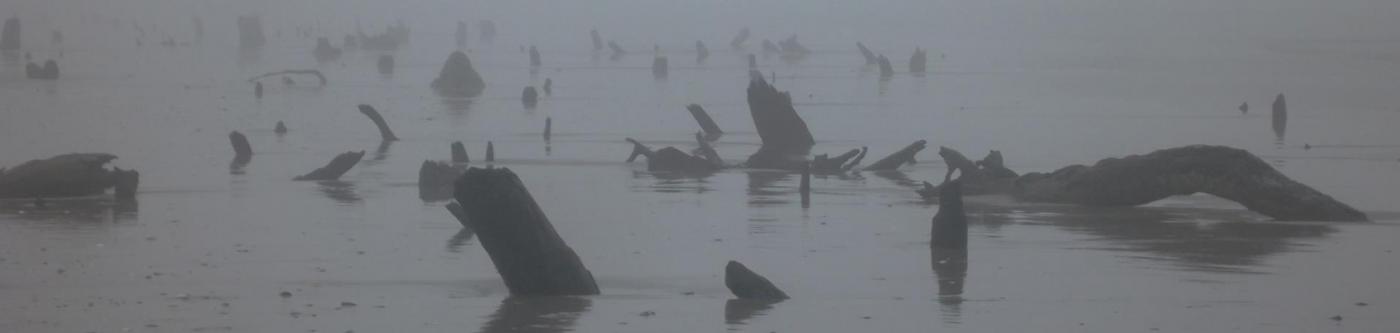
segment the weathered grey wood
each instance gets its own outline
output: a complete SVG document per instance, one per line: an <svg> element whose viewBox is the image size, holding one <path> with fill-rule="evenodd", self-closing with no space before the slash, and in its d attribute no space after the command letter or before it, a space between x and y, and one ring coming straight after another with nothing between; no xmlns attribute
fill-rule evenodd
<svg viewBox="0 0 1400 333"><path fill-rule="evenodd" d="M668 59L664 56L655 56L652 66L652 72L655 79L663 79L667 78L669 71Z"/></svg>
<svg viewBox="0 0 1400 333"><path fill-rule="evenodd" d="M709 49L705 45L702 41L696 41L697 63L698 64L704 63L707 58L709 57L710 53Z"/></svg>
<svg viewBox="0 0 1400 333"><path fill-rule="evenodd" d="M531 45L529 49L529 53L530 65L532 67L542 67L542 62L540 54L536 46Z"/></svg>
<svg viewBox="0 0 1400 333"><path fill-rule="evenodd" d="M596 29L589 30L591 36L593 47L594 52L600 51L604 48L604 44L603 40L600 35Z"/></svg>
<svg viewBox="0 0 1400 333"><path fill-rule="evenodd" d="M543 93L544 91L545 96L551 96L552 94L552 79L548 78L547 77L542 87Z"/></svg>
<svg viewBox="0 0 1400 333"><path fill-rule="evenodd" d="M806 156L815 142L806 124L793 107L791 97L787 92L781 92L764 80L761 74L751 70L751 78L747 93L747 99L752 117L762 143L760 150L751 156L746 163L749 167L799 170L806 162Z"/></svg>
<svg viewBox="0 0 1400 333"><path fill-rule="evenodd" d="M302 176L295 177L294 180L307 181L335 180L347 172L361 160L366 151L360 151L358 152L348 152L340 154L331 160L327 165Z"/></svg>
<svg viewBox="0 0 1400 333"><path fill-rule="evenodd" d="M543 137L544 141L548 142L551 140L552 132L552 118L547 116L543 133Z"/></svg>
<svg viewBox="0 0 1400 333"><path fill-rule="evenodd" d="M593 277L574 252L557 233L550 222L516 174L506 168L490 169L470 168L455 184L455 196L466 216L512 295L598 295L599 290Z"/></svg>
<svg viewBox="0 0 1400 333"><path fill-rule="evenodd" d="M486 156L485 158L486 162L494 162L495 158L494 149L494 145L492 141L488 141L488 145L486 151Z"/></svg>
<svg viewBox="0 0 1400 333"><path fill-rule="evenodd" d="M0 50L7 51L12 51L21 49L22 43L22 34L21 25L18 17L12 17L5 20L3 30L0 30Z"/></svg>
<svg viewBox="0 0 1400 333"><path fill-rule="evenodd" d="M882 54L877 57L877 61L880 71L880 77L883 79L888 79L894 76L894 72L892 66L889 60Z"/></svg>
<svg viewBox="0 0 1400 333"><path fill-rule="evenodd" d="M127 171L115 168L109 170L103 167L111 161L116 159L116 155L97 153L62 154L48 159L32 160L9 169L0 169L0 198L39 198L76 197L102 194L107 189L116 187L117 198L133 196L140 175L133 171Z"/></svg>
<svg viewBox="0 0 1400 333"><path fill-rule="evenodd" d="M926 140L918 140L902 149L864 168L865 170L878 171L894 170L906 164L913 164L915 155L926 147Z"/></svg>
<svg viewBox="0 0 1400 333"><path fill-rule="evenodd" d="M453 192L453 183L465 170L465 165L455 165L449 163L425 160L420 167L418 178L418 184L420 199L427 201L435 201L444 200L452 198Z"/></svg>
<svg viewBox="0 0 1400 333"><path fill-rule="evenodd" d="M811 167L810 164L808 166L803 168L800 179L799 190L801 198L801 205L804 209L810 207L811 200Z"/></svg>
<svg viewBox="0 0 1400 333"><path fill-rule="evenodd" d="M725 268L725 283L727 288L737 297L743 299L789 299L788 295L778 288L766 278L752 271L737 261L729 261Z"/></svg>
<svg viewBox="0 0 1400 333"><path fill-rule="evenodd" d="M366 104L360 104L358 107L361 113L365 115L371 119L377 127L381 135L381 139L384 141L396 141L398 139L388 125L384 118L380 114L380 113L371 106Z"/></svg>
<svg viewBox="0 0 1400 333"><path fill-rule="evenodd" d="M274 133L278 135L282 135L287 133L288 129L282 121L278 121L275 126L274 129Z"/></svg>
<svg viewBox="0 0 1400 333"><path fill-rule="evenodd" d="M738 32L734 38L732 38L730 44L732 49L738 49L742 48L744 43L747 41L751 34L749 28L745 27Z"/></svg>
<svg viewBox="0 0 1400 333"><path fill-rule="evenodd" d="M267 73L259 75L249 79L248 82L252 82L257 83L261 78L290 74L302 74L315 76L318 80L320 86L325 86L328 82L327 78L318 70L310 69L312 70L286 70Z"/></svg>

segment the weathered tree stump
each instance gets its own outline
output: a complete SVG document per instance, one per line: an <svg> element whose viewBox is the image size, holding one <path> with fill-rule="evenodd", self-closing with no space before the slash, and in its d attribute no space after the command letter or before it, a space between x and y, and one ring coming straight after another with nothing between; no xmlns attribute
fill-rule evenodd
<svg viewBox="0 0 1400 333"><path fill-rule="evenodd" d="M737 261L729 261L725 268L725 283L728 289L737 297L743 299L771 299L775 300L788 299L788 295L778 288L766 278L752 271Z"/></svg>
<svg viewBox="0 0 1400 333"><path fill-rule="evenodd" d="M480 95L485 87L484 81L473 67L468 57L462 51L454 51L448 58L438 76L432 83L432 87L440 94L453 97L475 97Z"/></svg>
<svg viewBox="0 0 1400 333"><path fill-rule="evenodd" d="M433 201L444 200L452 198L453 192L453 183L465 170L466 166L428 160L425 160L420 167L418 179L418 184L420 199L427 201Z"/></svg>
<svg viewBox="0 0 1400 333"><path fill-rule="evenodd" d="M488 141L488 143L486 151L486 159L485 157L486 162L494 162L495 158L494 149L494 145L492 141Z"/></svg>
<svg viewBox="0 0 1400 333"><path fill-rule="evenodd" d="M552 118L547 116L543 133L543 138L545 142L549 142L551 140L552 124Z"/></svg>
<svg viewBox="0 0 1400 333"><path fill-rule="evenodd" d="M544 91L545 96L551 96L552 94L552 79L548 78L547 77L542 87L543 93Z"/></svg>
<svg viewBox="0 0 1400 333"><path fill-rule="evenodd" d="M704 63L706 59L710 56L710 52L703 42L697 40L696 43L697 60L696 61L698 65Z"/></svg>
<svg viewBox="0 0 1400 333"><path fill-rule="evenodd" d="M910 73L925 73L926 69L927 62L927 58L926 51L916 47L914 52L910 59L909 63Z"/></svg>
<svg viewBox="0 0 1400 333"><path fill-rule="evenodd" d="M709 159L697 156L693 156L673 147L668 147L655 151L636 140L628 137L627 141L634 144L634 149L627 160L628 164L632 162L639 156L647 156L648 171L657 172L661 171L694 172L701 173L714 171L720 169L722 165Z"/></svg>
<svg viewBox="0 0 1400 333"><path fill-rule="evenodd" d="M1284 94L1279 94L1273 103L1272 108L1272 120L1273 130L1279 140L1281 140L1285 137L1287 125L1288 117Z"/></svg>
<svg viewBox="0 0 1400 333"><path fill-rule="evenodd" d="M245 135L237 131L232 131L228 135L235 153L235 157L233 161L233 165L240 165L247 164L251 160L253 153L250 145Z"/></svg>
<svg viewBox="0 0 1400 333"><path fill-rule="evenodd" d="M3 30L0 30L0 50L7 51L12 51L21 49L22 36L20 23L18 17L12 17L5 20Z"/></svg>
<svg viewBox="0 0 1400 333"><path fill-rule="evenodd" d="M750 37L751 34L749 28L745 27L738 32L734 38L732 38L730 44L732 49L742 49L743 45Z"/></svg>
<svg viewBox="0 0 1400 333"><path fill-rule="evenodd" d="M592 29L590 32L594 52L600 51L604 48L604 44L603 40L600 35L596 29Z"/></svg>
<svg viewBox="0 0 1400 333"><path fill-rule="evenodd" d="M586 269L576 253L561 238L516 174L505 168L493 169L470 168L456 183L455 196L466 216L512 295L598 295L599 290L591 273Z"/></svg>
<svg viewBox="0 0 1400 333"><path fill-rule="evenodd" d="M398 139L389 127L385 120L376 109L369 105L365 104L359 104L358 108L362 114L366 115L371 120L372 120L377 127L381 135L381 139L384 141L396 141Z"/></svg>
<svg viewBox="0 0 1400 333"><path fill-rule="evenodd" d="M889 60L882 54L877 57L877 61L880 71L880 77L883 79L888 79L893 77L894 73L891 65Z"/></svg>
<svg viewBox="0 0 1400 333"><path fill-rule="evenodd" d="M327 165L302 176L295 177L294 180L303 181L312 181L335 180L347 172L361 160L365 153L363 150L358 152L348 152L340 154L330 161Z"/></svg>
<svg viewBox="0 0 1400 333"><path fill-rule="evenodd" d="M536 46L532 45L529 47L529 51L530 67L542 67L542 62L540 54Z"/></svg>
<svg viewBox="0 0 1400 333"><path fill-rule="evenodd" d="M527 109L533 109L537 106L538 100L538 93L536 89L532 86L528 86L523 89L521 98L523 106Z"/></svg>
<svg viewBox="0 0 1400 333"><path fill-rule="evenodd" d="M456 141L451 144L451 157L453 163L462 164L470 162L469 157L462 142Z"/></svg>
<svg viewBox="0 0 1400 333"><path fill-rule="evenodd" d="M806 156L815 142L806 124L793 107L791 97L788 93L779 91L763 79L761 74L751 71L751 79L747 91L747 99L752 117L762 142L761 148L749 158L746 164L751 167L760 168L773 168L791 170L799 170L806 161Z"/></svg>
<svg viewBox="0 0 1400 333"><path fill-rule="evenodd" d="M803 168L800 180L799 189L801 200L801 205L804 209L810 207L811 201L811 174L812 170L809 164L807 167Z"/></svg>
<svg viewBox="0 0 1400 333"><path fill-rule="evenodd" d="M668 61L667 57L663 56L655 56L652 66L652 72L655 79L663 79L667 78L669 70L668 65Z"/></svg>
<svg viewBox="0 0 1400 333"><path fill-rule="evenodd" d="M954 250L967 250L968 227L963 205L960 181L954 180L943 183L939 187L939 210L932 219L931 240L930 246L934 248Z"/></svg>
<svg viewBox="0 0 1400 333"><path fill-rule="evenodd" d="M282 121L278 121L275 126L274 129L274 133L278 135L283 135L287 133L288 129Z"/></svg>

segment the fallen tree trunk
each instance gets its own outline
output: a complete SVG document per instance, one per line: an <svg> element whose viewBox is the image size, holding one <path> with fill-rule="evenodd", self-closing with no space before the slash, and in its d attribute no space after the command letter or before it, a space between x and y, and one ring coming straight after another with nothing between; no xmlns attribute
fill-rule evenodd
<svg viewBox="0 0 1400 333"><path fill-rule="evenodd" d="M455 184L455 196L466 214L466 219L477 233L480 240L512 295L598 295L599 290L591 273L586 269L576 253L561 238L516 174L505 168L495 169L470 168Z"/></svg>
<svg viewBox="0 0 1400 333"><path fill-rule="evenodd" d="M316 77L319 81L320 86L326 86L328 81L325 76L318 70L311 69L313 70L286 70L262 74L249 79L248 82L254 82L254 83L263 78L273 76L291 74L297 74L312 75Z"/></svg>
<svg viewBox="0 0 1400 333"><path fill-rule="evenodd" d="M343 153L337 156L325 166L317 169L307 174L293 178L294 180L303 181L312 181L335 180L347 172L361 160L366 151L360 151L358 152L349 152Z"/></svg>
<svg viewBox="0 0 1400 333"><path fill-rule="evenodd" d="M358 107L361 113L370 118L377 127L381 135L382 141L394 141L398 140L380 113L371 106L366 104L360 104Z"/></svg>
<svg viewBox="0 0 1400 333"><path fill-rule="evenodd" d="M115 188L116 198L129 198L133 196L139 179L139 173L116 168L106 169L105 165L118 157L114 155L97 153L81 153L79 154L66 154L40 160L32 160L7 170L0 169L0 198L45 198L90 196L104 193L108 188Z"/></svg>
<svg viewBox="0 0 1400 333"><path fill-rule="evenodd" d="M864 168L866 170L877 171L894 170L905 164L911 164L915 162L914 156L926 147L926 140L918 140L902 149Z"/></svg>
<svg viewBox="0 0 1400 333"><path fill-rule="evenodd" d="M719 138L724 133L717 124L699 104L691 104L686 107L687 109L700 126L704 133L706 138L712 140Z"/></svg>
<svg viewBox="0 0 1400 333"><path fill-rule="evenodd" d="M725 268L725 285L735 296L741 299L771 299L775 300L788 299L788 295L778 288L766 278L752 271L737 261L729 261Z"/></svg>
<svg viewBox="0 0 1400 333"><path fill-rule="evenodd" d="M1197 145L1160 150L1149 154L1102 160L1092 166L1077 165L1066 167L1049 174L1031 173L1016 179L1012 195L1021 201L1077 204L1095 206L1134 206L1153 202L1170 196L1205 193L1240 203L1248 209L1279 220L1332 221L1365 221L1369 218L1363 213L1305 185L1290 179L1256 156L1246 151L1229 147Z"/></svg>

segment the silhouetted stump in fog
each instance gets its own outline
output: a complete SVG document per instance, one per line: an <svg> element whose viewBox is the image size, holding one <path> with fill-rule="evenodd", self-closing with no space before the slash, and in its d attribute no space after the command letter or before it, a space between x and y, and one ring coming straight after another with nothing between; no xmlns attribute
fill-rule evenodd
<svg viewBox="0 0 1400 333"><path fill-rule="evenodd" d="M926 51L918 48L916 48L913 54L910 59L909 63L910 73L924 73L926 70L927 58Z"/></svg>
<svg viewBox="0 0 1400 333"><path fill-rule="evenodd" d="M536 89L532 86L528 86L523 89L521 99L523 104L526 109L534 109L538 102L538 93Z"/></svg>
<svg viewBox="0 0 1400 333"><path fill-rule="evenodd" d="M451 154L452 162L460 164L463 163L470 163L469 157L463 145L460 141L456 141L451 144Z"/></svg>
<svg viewBox="0 0 1400 333"><path fill-rule="evenodd" d="M260 17L255 16L238 16L237 22L239 37L239 47L245 49L262 47L266 43L266 39L263 30Z"/></svg>
<svg viewBox="0 0 1400 333"><path fill-rule="evenodd" d="M455 35L456 47L461 48L465 47L467 43L468 33L468 28L466 23L458 20L456 27Z"/></svg>
<svg viewBox="0 0 1400 333"><path fill-rule="evenodd" d="M543 133L543 138L545 142L549 142L551 140L552 132L552 118L547 116Z"/></svg>
<svg viewBox="0 0 1400 333"><path fill-rule="evenodd" d="M442 95L457 97L474 97L479 96L485 87L484 81L471 64L467 56L462 51L455 51L448 58L438 76L432 83L432 87Z"/></svg>
<svg viewBox="0 0 1400 333"><path fill-rule="evenodd" d="M327 62L337 60L342 55L343 50L335 47L331 45L328 38L323 37L318 38L316 47L313 50L313 55L318 62Z"/></svg>
<svg viewBox="0 0 1400 333"><path fill-rule="evenodd" d="M950 181L955 171L960 172L960 179L976 181L982 178L982 173L977 164L958 151L947 147L940 146L939 150L939 154L944 160L947 167L944 182Z"/></svg>
<svg viewBox="0 0 1400 333"><path fill-rule="evenodd" d="M378 72L382 75L392 75L394 71L395 67L395 60L392 55L383 55L378 58L377 62L377 66Z"/></svg>
<svg viewBox="0 0 1400 333"><path fill-rule="evenodd" d="M808 54L812 51L799 43L797 39L797 35L794 34L788 38L783 40L778 43L781 50L784 55L790 57L800 57Z"/></svg>
<svg viewBox="0 0 1400 333"><path fill-rule="evenodd" d="M308 75L315 76L318 80L320 86L325 86L328 82L326 76L318 70L311 69L313 70L286 70L262 74L249 79L248 82L252 82L256 83L261 79L267 77L291 74ZM292 84L289 77L283 76L284 82L290 85Z"/></svg>
<svg viewBox="0 0 1400 333"><path fill-rule="evenodd" d="M381 135L381 139L386 142L399 140L398 139L389 127L387 123L377 110L375 110L372 106L364 104L359 104L358 108L360 112L370 118L377 127Z"/></svg>
<svg viewBox="0 0 1400 333"><path fill-rule="evenodd" d="M806 124L793 107L790 95L786 92L781 92L764 80L761 74L751 71L751 79L747 91L747 99L753 121L763 144L758 152L750 156L746 164L750 167L759 168L771 168L791 170L799 170L806 162L806 155L815 142Z"/></svg>
<svg viewBox="0 0 1400 333"><path fill-rule="evenodd" d="M237 131L233 131L228 134L232 146L235 152L235 156L233 164L238 165L247 164L252 159L253 152L249 143L245 135Z"/></svg>
<svg viewBox="0 0 1400 333"><path fill-rule="evenodd" d="M540 54L536 46L532 45L529 48L530 67L538 67L542 66L542 62Z"/></svg>
<svg viewBox="0 0 1400 333"><path fill-rule="evenodd" d="M21 26L18 17L12 17L4 21L3 30L0 30L0 50L9 51L19 50L21 47Z"/></svg>
<svg viewBox="0 0 1400 333"><path fill-rule="evenodd" d="M810 164L809 164L803 168L800 177L799 190L801 205L804 209L810 207L811 189L811 183L810 185L812 169Z"/></svg>
<svg viewBox="0 0 1400 333"><path fill-rule="evenodd" d="M327 165L302 176L295 177L294 180L303 181L312 181L333 180L337 179L347 172L361 160L365 153L363 150L358 152L349 152L343 153L335 157Z"/></svg>
<svg viewBox="0 0 1400 333"><path fill-rule="evenodd" d="M32 79L55 80L59 78L59 70L55 61L51 59L46 61L43 66L40 66L31 62L26 65L26 77Z"/></svg>
<svg viewBox="0 0 1400 333"><path fill-rule="evenodd" d="M864 170L877 171L894 170L906 164L911 164L915 162L915 155L926 147L926 140L918 140L902 149L864 168Z"/></svg>
<svg viewBox="0 0 1400 333"><path fill-rule="evenodd" d="M1281 140L1285 137L1288 118L1285 99L1283 94L1279 94L1273 103L1272 108L1272 120L1273 130L1279 140Z"/></svg>
<svg viewBox="0 0 1400 333"><path fill-rule="evenodd" d="M1016 172L1005 167L1002 153L997 150L991 150L988 155L974 164L979 168L982 175L989 178L998 179L1016 178L1020 176Z"/></svg>
<svg viewBox="0 0 1400 333"><path fill-rule="evenodd" d="M891 63L889 61L884 55L877 56L877 61L880 71L880 78L885 79L891 78L894 74Z"/></svg>
<svg viewBox="0 0 1400 333"><path fill-rule="evenodd" d="M706 111L698 104L691 104L686 107L703 131L705 138L709 140L713 140L718 138L723 135L723 131L719 127Z"/></svg>
<svg viewBox="0 0 1400 333"><path fill-rule="evenodd" d="M857 41L858 50L859 49L867 65L878 65L878 60L877 56L862 43Z"/></svg>
<svg viewBox="0 0 1400 333"><path fill-rule="evenodd" d="M106 164L118 157L114 155L99 153L77 153L60 155L46 159L29 161L9 169L0 168L0 198L47 198L88 196L101 194L111 187L117 199L128 199L134 197L135 190L139 182L139 174L133 170L123 170L119 168L105 169Z"/></svg>
<svg viewBox="0 0 1400 333"><path fill-rule="evenodd" d="M735 296L741 299L767 299L774 300L789 299L788 295L778 288L766 278L752 271L737 261L729 261L725 268L725 285Z"/></svg>
<svg viewBox="0 0 1400 333"><path fill-rule="evenodd" d="M697 63L702 63L711 55L709 50L702 41L696 41Z"/></svg>
<svg viewBox="0 0 1400 333"><path fill-rule="evenodd" d="M958 151L947 147L940 147L939 152L946 166L947 170L943 183L948 183L953 180L952 176L955 172L959 174L958 181L961 188L959 193L976 195L1005 193L1010 192L1014 182L1017 178L1016 173L1004 166L1000 152L993 150L983 161L974 162ZM937 198L940 194L939 186L935 186L928 182L923 182L923 187L915 191L926 199Z"/></svg>
<svg viewBox="0 0 1400 333"><path fill-rule="evenodd" d="M592 29L590 32L594 52L600 51L604 48L604 44L603 40L600 35L596 29Z"/></svg>
<svg viewBox="0 0 1400 333"><path fill-rule="evenodd" d="M652 72L655 79L665 79L668 75L669 70L668 61L667 57L661 56L656 56L652 65Z"/></svg>
<svg viewBox="0 0 1400 333"><path fill-rule="evenodd" d="M1249 109L1249 106L1247 102L1243 102L1238 108L1239 111L1243 114L1247 114Z"/></svg>
<svg viewBox="0 0 1400 333"><path fill-rule="evenodd" d="M458 220L465 230L471 230L471 225L465 212L462 206L454 201L449 203L445 207L454 218Z"/></svg>
<svg viewBox="0 0 1400 333"><path fill-rule="evenodd" d="M750 36L750 29L746 27L741 29L731 41L730 44L732 49L741 49Z"/></svg>
<svg viewBox="0 0 1400 333"><path fill-rule="evenodd" d="M1049 174L1039 173L1026 174L1015 181L1013 196L1021 201L1077 204L1093 206L1137 206L1175 195L1206 193L1242 204L1248 209L1279 220L1332 221L1368 221L1366 214L1287 177L1256 156L1244 150L1220 146L1195 145L1161 150L1147 154L1101 160L1093 166L1076 165L1063 168Z"/></svg>
<svg viewBox="0 0 1400 333"><path fill-rule="evenodd" d="M466 166L428 160L425 160L420 167L418 178L418 184L420 199L427 201L431 201L444 200L452 198L453 188L453 182L465 171Z"/></svg>
<svg viewBox="0 0 1400 333"><path fill-rule="evenodd" d="M549 96L552 95L552 79L548 78L547 77L542 87L543 93L544 91L545 96Z"/></svg>
<svg viewBox="0 0 1400 333"><path fill-rule="evenodd" d="M495 158L494 149L494 145L492 141L488 141L488 143L485 155L485 161L488 162L494 162Z"/></svg>
<svg viewBox="0 0 1400 333"><path fill-rule="evenodd" d="M275 126L274 131L275 134L280 135L286 134L288 131L288 129L282 121L278 121Z"/></svg>
<svg viewBox="0 0 1400 333"><path fill-rule="evenodd" d="M939 187L939 209L932 221L931 240L930 247L949 250L967 250L968 227L966 217L963 207L961 184L957 179L943 183Z"/></svg>
<svg viewBox="0 0 1400 333"><path fill-rule="evenodd" d="M564 242L516 174L505 168L493 169L471 168L455 182L455 197L491 259L512 295L538 295L545 296L598 294L599 290L593 277L580 260L577 254Z"/></svg>
<svg viewBox="0 0 1400 333"><path fill-rule="evenodd" d="M668 147L654 151L645 145L634 139L629 138L625 139L634 145L634 149L626 161L631 164L639 155L647 158L648 171L659 172L681 172L702 173L716 171L723 167L721 161L712 160L706 157L691 155L673 147Z"/></svg>

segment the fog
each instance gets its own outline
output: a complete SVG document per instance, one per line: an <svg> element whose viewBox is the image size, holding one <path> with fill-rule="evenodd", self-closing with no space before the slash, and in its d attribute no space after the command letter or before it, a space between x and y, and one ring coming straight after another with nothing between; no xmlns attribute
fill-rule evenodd
<svg viewBox="0 0 1400 333"><path fill-rule="evenodd" d="M8 0L0 4L0 19L19 18L21 46L0 51L0 314L0 332L581 332L1232 331L1389 331L1400 327L1394 240L1400 236L1400 106L1394 97L1400 72L1400 1L1165 1L1062 0L908 1L753 0L749 1ZM255 18L266 43L243 46L238 17ZM857 42L890 62L888 72L862 54ZM591 30L626 52L594 48ZM915 50L927 50L926 71L917 70ZM752 36L735 47L730 42L745 28Z"/></svg>

